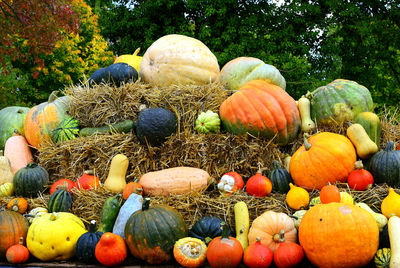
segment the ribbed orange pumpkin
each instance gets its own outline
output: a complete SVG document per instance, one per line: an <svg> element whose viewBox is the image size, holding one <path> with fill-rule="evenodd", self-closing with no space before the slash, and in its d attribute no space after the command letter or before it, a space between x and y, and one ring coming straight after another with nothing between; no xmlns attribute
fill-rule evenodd
<svg viewBox="0 0 400 268"><path fill-rule="evenodd" d="M341 182L345 182L350 172L354 169L354 165L356 161L356 152L354 146L348 138L339 134L327 132L322 132L312 136L309 138L304 138L304 145L297 150L291 158L289 170L295 184L308 190L316 189L321 190L321 188L329 183L333 184L338 181Z"/></svg>
<svg viewBox="0 0 400 268"><path fill-rule="evenodd" d="M24 242L25 241L27 233L28 228L28 224L24 217L19 213L17 212L4 210L3 208L0 208L0 259L5 257L7 249L13 245L19 244L20 238L22 237Z"/></svg>
<svg viewBox="0 0 400 268"><path fill-rule="evenodd" d="M305 252L308 259L315 265L319 267L362 267L368 264L374 256L378 248L379 240L379 229L373 216L367 211L354 205L338 203L330 203L328 204L320 204L310 208L305 214L300 222L299 231L299 241Z"/></svg>
<svg viewBox="0 0 400 268"><path fill-rule="evenodd" d="M275 141L281 144L286 144L295 138L300 127L301 122L298 108L294 99L280 87L261 80L252 80L246 84L222 103L219 110L220 117L225 128L229 132L233 134L242 135L248 133L266 138L271 138L276 135Z"/></svg>
<svg viewBox="0 0 400 268"><path fill-rule="evenodd" d="M52 92L49 97L48 101L35 106L30 109L25 119L25 124L24 128L25 132L25 136L29 144L36 148L40 148L40 144L45 141L51 141L53 137L53 132L67 116L68 101L68 97L66 96L58 98L56 95L56 92Z"/></svg>

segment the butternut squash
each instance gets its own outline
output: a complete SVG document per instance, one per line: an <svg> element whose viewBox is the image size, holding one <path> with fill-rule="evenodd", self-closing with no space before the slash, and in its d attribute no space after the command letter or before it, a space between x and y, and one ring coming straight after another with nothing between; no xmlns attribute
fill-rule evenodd
<svg viewBox="0 0 400 268"><path fill-rule="evenodd" d="M13 174L11 168L10 162L8 158L3 155L3 151L1 149L0 151L0 185L1 185L7 182L13 182Z"/></svg>
<svg viewBox="0 0 400 268"><path fill-rule="evenodd" d="M9 159L13 175L20 169L26 167L30 163L34 162L31 150L25 138L19 134L17 130L15 130L13 135L9 138L7 140L5 144L4 151L4 155Z"/></svg>
<svg viewBox="0 0 400 268"><path fill-rule="evenodd" d="M400 218L397 216L391 216L388 222L388 230L390 242L391 254L390 264L390 268L399 268L400 266Z"/></svg>
<svg viewBox="0 0 400 268"><path fill-rule="evenodd" d="M235 223L236 231L236 238L241 244L243 248L243 250L245 250L249 244L248 238L249 226L249 215L248 208L245 202L241 201L237 202L234 206Z"/></svg>
<svg viewBox="0 0 400 268"><path fill-rule="evenodd" d="M172 194L186 194L192 191L197 192L205 190L207 187L210 179L210 175L204 170L197 168L181 166L182 167L175 167L147 173L141 176L139 183L143 187L144 195L159 196L168 196Z"/></svg>
<svg viewBox="0 0 400 268"><path fill-rule="evenodd" d="M110 169L108 176L105 182L104 183L104 187L109 190L115 193L121 193L124 189L126 185L126 174L129 164L129 160L125 155L121 154L116 154L113 158L111 162Z"/></svg>
<svg viewBox="0 0 400 268"><path fill-rule="evenodd" d="M357 123L350 125L347 129L347 135L353 144L356 148L357 154L361 159L367 159L369 158L378 151L378 148L376 144L372 141L365 130L362 125L361 125Z"/></svg>
<svg viewBox="0 0 400 268"><path fill-rule="evenodd" d="M310 101L307 97L303 96L297 101L301 119L301 128L303 132L308 132L312 131L316 127L314 122L313 122L311 118L310 113L311 106Z"/></svg>

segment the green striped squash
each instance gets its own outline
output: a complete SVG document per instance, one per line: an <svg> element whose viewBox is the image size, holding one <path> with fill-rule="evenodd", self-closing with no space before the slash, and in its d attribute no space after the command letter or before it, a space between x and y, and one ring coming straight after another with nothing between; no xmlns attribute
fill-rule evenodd
<svg viewBox="0 0 400 268"><path fill-rule="evenodd" d="M0 150L3 150L5 143L9 137L11 137L15 129L17 129L20 135L24 136L24 126L26 114L31 109L27 107L11 106L0 110Z"/></svg>
<svg viewBox="0 0 400 268"><path fill-rule="evenodd" d="M79 133L79 125L78 120L75 119L71 116L67 116L59 125L56 129L53 130L52 140L56 143L71 140L76 138L76 137Z"/></svg>
<svg viewBox="0 0 400 268"><path fill-rule="evenodd" d="M355 123L357 123L363 126L371 140L375 142L379 149L380 144L381 132L381 125L379 117L374 113L372 112L362 112L355 117Z"/></svg>
<svg viewBox="0 0 400 268"><path fill-rule="evenodd" d="M281 167L278 161L274 160L273 165L274 165L274 169L270 171L268 178L271 180L272 186L272 190L276 192L284 193L288 192L290 188L289 183L293 181L292 180L291 176L287 170Z"/></svg>
<svg viewBox="0 0 400 268"><path fill-rule="evenodd" d="M390 266L391 251L390 248L381 248L383 249L378 249L374 258L375 266L378 268L389 268Z"/></svg>
<svg viewBox="0 0 400 268"><path fill-rule="evenodd" d="M72 207L72 197L70 193L67 190L63 189L58 189L50 196L48 204L48 210L50 213L53 212L69 212L69 211Z"/></svg>
<svg viewBox="0 0 400 268"><path fill-rule="evenodd" d="M337 79L327 85L318 88L312 92L307 94L307 97L310 98L311 106L311 115L312 119L320 123L324 123L343 122L347 120L352 120L357 115L362 112L371 111L373 110L373 101L369 90L365 87L353 81L341 79Z"/></svg>
<svg viewBox="0 0 400 268"><path fill-rule="evenodd" d="M31 197L36 197L39 192L43 191L46 184L48 183L49 177L48 173L43 167L39 166L35 163L30 163L25 167L20 169L15 173L13 178L14 190L16 196Z"/></svg>

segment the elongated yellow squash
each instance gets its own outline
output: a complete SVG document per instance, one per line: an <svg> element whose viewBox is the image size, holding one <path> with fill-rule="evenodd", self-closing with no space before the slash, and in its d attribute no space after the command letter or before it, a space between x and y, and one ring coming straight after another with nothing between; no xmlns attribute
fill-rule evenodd
<svg viewBox="0 0 400 268"><path fill-rule="evenodd" d="M244 250L246 249L249 243L248 239L249 225L249 214L247 204L242 201L235 203L234 210L235 219L236 233L236 238L241 244Z"/></svg>
<svg viewBox="0 0 400 268"><path fill-rule="evenodd" d="M314 129L315 128L315 124L312 120L310 115L310 111L311 107L310 100L304 96L302 96L298 101L298 106L300 114L301 120L301 128L303 132L308 132Z"/></svg>
<svg viewBox="0 0 400 268"><path fill-rule="evenodd" d="M390 268L399 268L400 266L400 218L397 216L392 216L389 218L388 225L388 230L390 242L391 254L390 264Z"/></svg>
<svg viewBox="0 0 400 268"><path fill-rule="evenodd" d="M104 187L109 190L115 193L121 193L124 189L126 185L126 178L125 178L129 163L129 159L124 155L122 154L118 154L113 157L113 158L111 162L110 169L108 176L105 182L104 183Z"/></svg>
<svg viewBox="0 0 400 268"><path fill-rule="evenodd" d="M356 123L354 124L353 124L347 128L347 135L356 148L357 154L361 159L365 159L369 158L378 151L378 147L377 146L369 137L363 126L357 123Z"/></svg>

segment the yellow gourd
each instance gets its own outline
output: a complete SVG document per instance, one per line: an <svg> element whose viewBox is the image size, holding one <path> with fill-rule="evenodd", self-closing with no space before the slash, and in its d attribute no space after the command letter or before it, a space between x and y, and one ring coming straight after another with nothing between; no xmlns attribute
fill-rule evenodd
<svg viewBox="0 0 400 268"><path fill-rule="evenodd" d="M369 137L367 133L361 124L356 123L354 124L353 124L347 128L347 135L356 148L357 154L361 159L365 159L369 158L378 151L378 147L377 146Z"/></svg>
<svg viewBox="0 0 400 268"><path fill-rule="evenodd" d="M391 253L390 264L390 268L396 268L400 267L400 218L397 216L391 216L388 222L388 231L390 243Z"/></svg>
<svg viewBox="0 0 400 268"><path fill-rule="evenodd" d="M139 73L140 66L142 59L142 57L137 55L139 54L140 48L137 48L133 54L131 55L122 55L116 58L117 59L113 62L116 63L126 63L130 65L135 68L138 73Z"/></svg>
<svg viewBox="0 0 400 268"><path fill-rule="evenodd" d="M370 213L375 219L377 223L379 229L381 232L386 225L388 221L388 219L382 214L374 212L366 203L359 202L361 203L356 203L355 205L364 209Z"/></svg>
<svg viewBox="0 0 400 268"><path fill-rule="evenodd" d="M382 214L389 218L394 215L400 217L400 195L395 192L392 188L389 188L389 194L383 200L381 204L381 210Z"/></svg>
<svg viewBox="0 0 400 268"><path fill-rule="evenodd" d="M14 190L13 183L11 182L7 182L3 184L0 187L0 195L1 197L12 196L14 194Z"/></svg>
<svg viewBox="0 0 400 268"><path fill-rule="evenodd" d="M9 159L3 155L3 151L1 149L0 151L0 185L1 185L7 182L13 182L13 174L11 169L11 165Z"/></svg>
<svg viewBox="0 0 400 268"><path fill-rule="evenodd" d="M289 183L290 189L287 194L286 197L286 202L290 208L297 210L306 208L308 206L310 199L309 194L305 189L296 186L291 183Z"/></svg>
<svg viewBox="0 0 400 268"><path fill-rule="evenodd" d="M115 193L121 193L124 189L126 185L126 178L125 178L129 163L128 159L125 155L121 154L116 154L113 158L111 162L110 169L108 176L105 182L104 183L104 187L109 190Z"/></svg>
<svg viewBox="0 0 400 268"><path fill-rule="evenodd" d="M314 129L315 128L315 124L312 120L310 116L310 100L304 96L302 96L298 101L298 106L300 114L301 120L301 128L303 132L308 132Z"/></svg>
<svg viewBox="0 0 400 268"><path fill-rule="evenodd" d="M349 204L354 204L354 200L352 196L349 193L345 192L340 192L340 203Z"/></svg>
<svg viewBox="0 0 400 268"><path fill-rule="evenodd" d="M235 203L234 209L235 219L236 235L237 233L236 238L241 244L244 250L245 249L246 249L249 243L248 239L249 225L249 214L247 204L242 201Z"/></svg>

